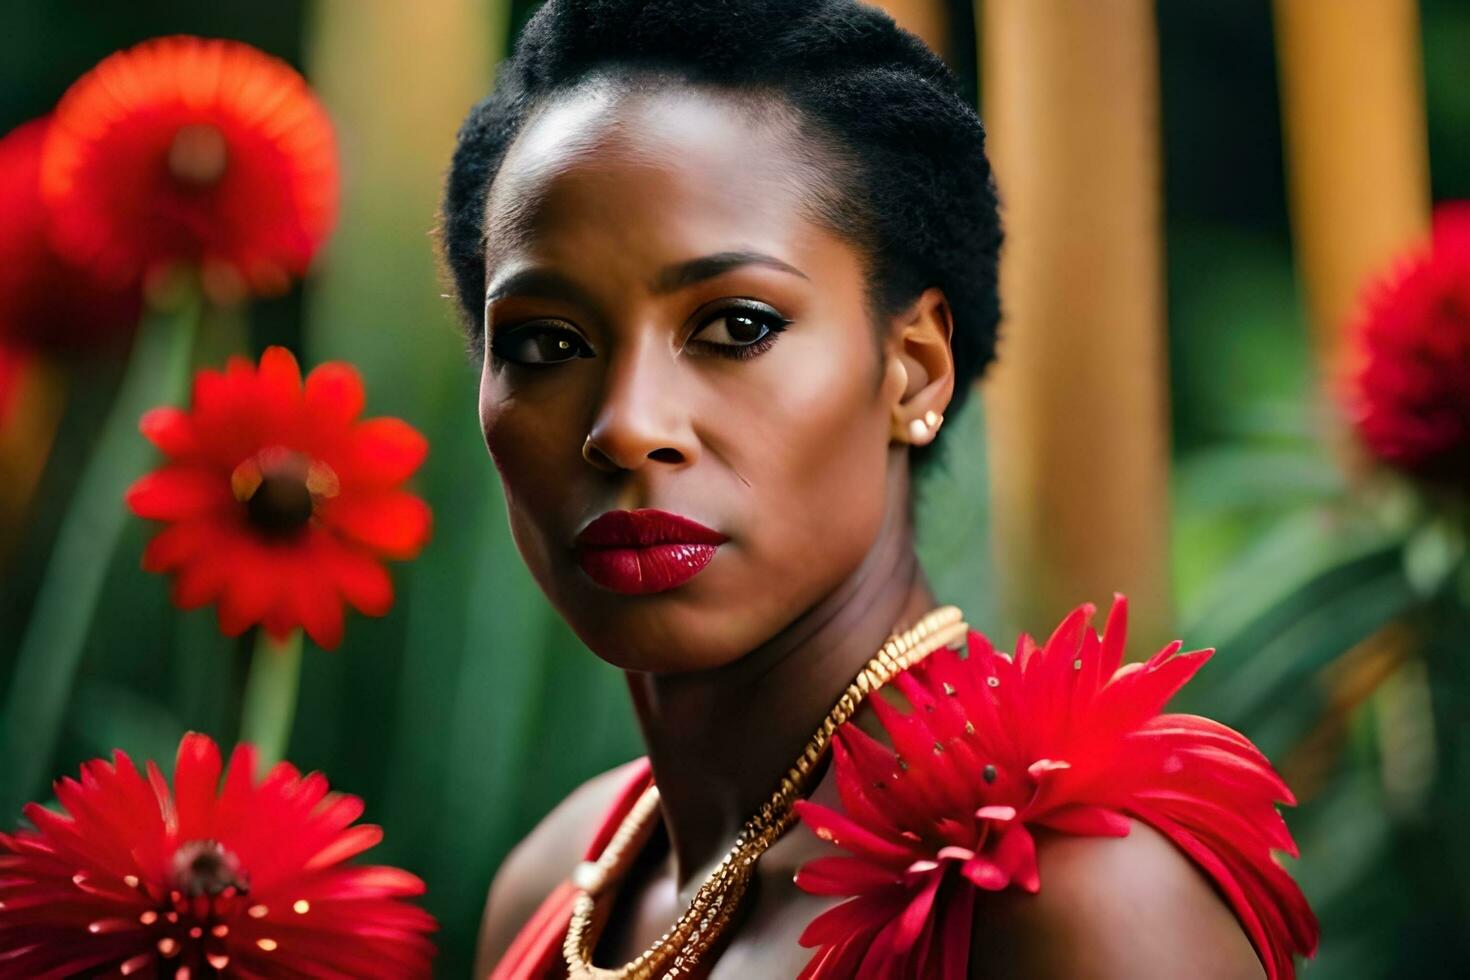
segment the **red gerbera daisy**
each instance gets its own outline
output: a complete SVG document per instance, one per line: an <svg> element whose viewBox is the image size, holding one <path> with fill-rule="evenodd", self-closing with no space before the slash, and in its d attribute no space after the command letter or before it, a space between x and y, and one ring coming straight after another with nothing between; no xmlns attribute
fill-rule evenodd
<svg viewBox="0 0 1470 980"><path fill-rule="evenodd" d="M270 346L257 367L245 357L231 357L224 371L202 370L194 380L192 411L162 406L143 415L141 430L169 459L163 467L141 478L126 493L127 504L137 516L170 522L147 546L141 563L147 571L176 573L172 599L184 609L217 601L220 629L232 637L258 621L278 640L300 625L321 647L334 648L343 636L343 600L367 615L385 615L393 602L392 584L380 558L413 558L429 537L432 516L426 503L400 486L424 460L428 444L416 430L394 417L358 421L365 401L357 370L342 361L321 364L302 382L297 362L288 349Z"/></svg>
<svg viewBox="0 0 1470 980"><path fill-rule="evenodd" d="M1438 207L1430 247L1407 257L1390 275L1370 286L1362 312L1351 329L1351 362L1345 398L1351 420L1367 448L1384 462L1422 477L1470 488L1470 201Z"/></svg>
<svg viewBox="0 0 1470 980"><path fill-rule="evenodd" d="M155 39L110 56L73 84L59 103L43 160L42 191L54 209L57 244L70 256L121 282L177 260L201 265L206 287L218 298L242 291L277 292L304 269L334 223L338 186L335 140L328 117L300 75L285 63L240 42L179 36Z"/></svg>
<svg viewBox="0 0 1470 980"><path fill-rule="evenodd" d="M1101 638L1089 627L1095 608L1089 603L1071 612L1041 649L1023 634L1014 659L995 651L982 633L969 632L967 656L942 648L892 682L914 707L905 715L878 694L870 700L893 745L890 749L849 723L835 733L833 765L844 813L804 800L795 805L800 818L820 836L852 853L808 861L795 876L798 886L814 894L855 896L813 919L800 943L820 947L801 977L967 977L975 888L1040 890L1033 828L1085 835L1125 836L1134 817L1164 833L1215 881L1239 918L1272 980L1293 977L1293 954L1315 952L1319 926L1299 889L1271 852L1297 850L1274 802L1293 803L1293 796L1258 750L1243 735L1205 718L1157 712L1209 657L1211 650L1180 654L1177 641L1146 662L1121 666L1127 602L1118 595Z"/></svg>
<svg viewBox="0 0 1470 980"><path fill-rule="evenodd" d="M425 891L421 879L398 868L344 864L381 841L380 827L358 823L364 806L358 797L331 792L320 772L303 776L289 763L279 763L257 784L254 748L243 744L235 749L221 788L221 753L210 737L190 732L179 745L172 789L151 760L144 778L124 752L83 764L80 782L64 777L54 787L66 816L32 803L24 811L35 829L0 835L0 978L56 977L108 973L182 979L217 975L403 978L428 975L433 948L426 935L437 927L429 914L403 899Z"/></svg>
<svg viewBox="0 0 1470 980"><path fill-rule="evenodd" d="M55 253L48 239L49 215L40 195L39 179L42 149L49 125L49 116L23 124L0 139L0 241L0 338L18 344L82 353L115 340L137 321L140 304L137 289L112 289L99 284L89 270L66 262Z"/></svg>

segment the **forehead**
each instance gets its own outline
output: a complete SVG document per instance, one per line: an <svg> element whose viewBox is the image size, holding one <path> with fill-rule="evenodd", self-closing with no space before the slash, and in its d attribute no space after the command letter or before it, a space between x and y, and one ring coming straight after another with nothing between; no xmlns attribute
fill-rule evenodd
<svg viewBox="0 0 1470 980"><path fill-rule="evenodd" d="M488 195L486 214L487 266L534 255L554 260L559 252L595 247L606 254L626 257L701 254L736 246L796 250L824 231L804 217L802 204L812 192L815 171L793 114L771 100L753 101L690 86L672 85L632 91L612 84L589 84L559 95L530 118L509 149Z"/></svg>

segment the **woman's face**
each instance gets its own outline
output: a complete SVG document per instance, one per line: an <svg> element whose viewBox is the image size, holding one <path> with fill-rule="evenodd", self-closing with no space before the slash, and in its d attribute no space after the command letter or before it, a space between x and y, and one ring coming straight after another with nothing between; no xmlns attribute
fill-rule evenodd
<svg viewBox="0 0 1470 980"><path fill-rule="evenodd" d="M810 190L790 124L764 121L723 97L686 89L660 89L635 95L590 86L560 97L527 124L512 146L493 185L488 208L486 343L479 407L484 436L503 483L513 537L538 584L584 642L602 658L625 669L675 673L725 665L773 636L853 574L876 538L884 514L887 469L904 458L889 451L894 409L906 382L870 324L859 252L801 215L800 198ZM679 515L717 532L723 543L636 548L578 547L579 532L605 512L651 508ZM630 532L614 518L611 539Z"/></svg>

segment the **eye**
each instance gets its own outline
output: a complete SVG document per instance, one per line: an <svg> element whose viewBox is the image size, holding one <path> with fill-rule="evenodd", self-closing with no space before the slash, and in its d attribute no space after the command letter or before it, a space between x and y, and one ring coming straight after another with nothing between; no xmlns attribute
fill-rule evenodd
<svg viewBox="0 0 1470 980"><path fill-rule="evenodd" d="M592 357L593 353L581 336L574 330L541 322L513 328L493 331L489 347L496 358L513 363L529 365L546 365L564 362L575 358Z"/></svg>
<svg viewBox="0 0 1470 980"><path fill-rule="evenodd" d="M699 345L715 355L741 359L757 356L774 344L777 335L792 322L770 308L754 304L741 304L723 309L708 319L690 339L690 343Z"/></svg>

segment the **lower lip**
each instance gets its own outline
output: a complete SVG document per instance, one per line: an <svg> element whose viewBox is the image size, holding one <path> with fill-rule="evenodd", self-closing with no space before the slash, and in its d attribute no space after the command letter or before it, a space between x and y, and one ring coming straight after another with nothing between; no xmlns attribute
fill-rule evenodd
<svg viewBox="0 0 1470 980"><path fill-rule="evenodd" d="M577 559L584 572L597 584L614 591L626 594L644 594L660 592L676 587L691 579L706 567L713 558L719 546L712 544L680 543L666 543L642 547L581 548L577 550Z"/></svg>

